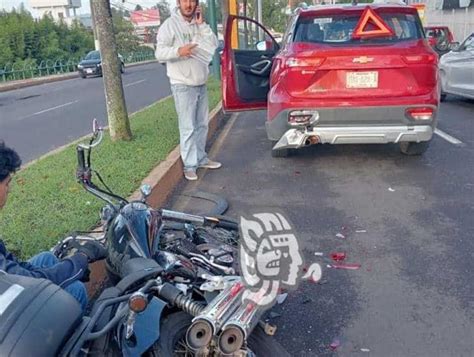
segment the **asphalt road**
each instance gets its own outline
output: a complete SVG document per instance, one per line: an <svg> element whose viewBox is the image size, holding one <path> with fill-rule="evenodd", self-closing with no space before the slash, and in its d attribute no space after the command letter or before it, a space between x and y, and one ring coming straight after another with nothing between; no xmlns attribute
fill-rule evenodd
<svg viewBox="0 0 474 357"><path fill-rule="evenodd" d="M352 356L472 356L474 352L474 255L474 102L451 97L441 108L439 128L453 138L435 135L430 148L422 157L404 157L395 145L375 145L317 146L302 150L292 157L284 159L271 158L264 128L265 112L242 113L228 123L230 129L221 142L214 144L212 156L225 165L219 170L199 171L200 180L193 183L182 183L169 205L192 212L202 211L202 207L179 194L184 191L197 189L225 196L230 202L229 216L237 217L276 209L283 212L291 221L299 239L306 266L317 261L323 266L323 278L319 284L303 282L296 291L291 292L284 304L273 310L282 316L272 318L279 328L276 337L293 356L324 356L329 355ZM339 270L327 268L328 261L316 255L318 251L328 257L331 252L346 252L346 263L362 264L359 270Z"/></svg>
<svg viewBox="0 0 474 357"><path fill-rule="evenodd" d="M92 118L97 118L102 125L106 125L107 118L102 77L89 77L85 79L79 78L46 84L0 93L0 139L17 150L25 163L91 132ZM133 113L170 94L170 88L166 73L165 67L157 63L127 68L123 76L123 80L128 112Z"/></svg>

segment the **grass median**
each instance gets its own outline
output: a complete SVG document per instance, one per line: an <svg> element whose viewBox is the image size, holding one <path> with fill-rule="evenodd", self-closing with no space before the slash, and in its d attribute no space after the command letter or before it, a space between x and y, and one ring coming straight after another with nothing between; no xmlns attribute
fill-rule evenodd
<svg viewBox="0 0 474 357"><path fill-rule="evenodd" d="M99 212L104 203L85 191L75 180L76 160L75 145L70 145L64 150L39 160L16 174L12 184L8 203L0 213L0 234L9 249L22 258L27 258L54 245L60 238L73 231L88 230L99 223ZM117 194L127 197L137 189L142 181L154 167L164 160L179 142L179 135L177 117L172 97L131 115L131 125L134 138L131 142L112 142L108 134L104 135L104 140L92 153L92 165L100 174L109 187ZM210 108L214 108L221 99L219 82L212 79L208 83Z"/></svg>

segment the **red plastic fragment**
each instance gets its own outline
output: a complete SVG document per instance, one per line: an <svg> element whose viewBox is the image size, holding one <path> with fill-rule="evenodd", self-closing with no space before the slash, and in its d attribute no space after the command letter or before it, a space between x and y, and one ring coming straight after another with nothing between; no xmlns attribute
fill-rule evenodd
<svg viewBox="0 0 474 357"><path fill-rule="evenodd" d="M361 264L331 264L330 267L335 269L352 270L357 270L361 268Z"/></svg>
<svg viewBox="0 0 474 357"><path fill-rule="evenodd" d="M346 259L346 253L344 252L334 252L330 254L330 256L332 260L337 262L342 261Z"/></svg>
<svg viewBox="0 0 474 357"><path fill-rule="evenodd" d="M335 339L331 342L330 347L332 350L336 350L341 344L340 340L339 339Z"/></svg>

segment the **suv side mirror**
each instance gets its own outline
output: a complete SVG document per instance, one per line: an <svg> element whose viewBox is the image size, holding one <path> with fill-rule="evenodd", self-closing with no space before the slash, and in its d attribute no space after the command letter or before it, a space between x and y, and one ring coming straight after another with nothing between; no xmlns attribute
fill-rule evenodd
<svg viewBox="0 0 474 357"><path fill-rule="evenodd" d="M452 42L451 44L450 42L449 49L452 51L459 51L460 49L460 43L458 42Z"/></svg>

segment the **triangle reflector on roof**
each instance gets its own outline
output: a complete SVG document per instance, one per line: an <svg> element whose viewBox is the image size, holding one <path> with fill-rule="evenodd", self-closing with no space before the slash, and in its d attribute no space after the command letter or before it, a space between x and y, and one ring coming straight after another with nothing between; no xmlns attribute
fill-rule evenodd
<svg viewBox="0 0 474 357"><path fill-rule="evenodd" d="M353 39L362 38L387 37L395 35L394 31L388 26L380 16L376 14L374 10L367 6L356 26L352 36Z"/></svg>

